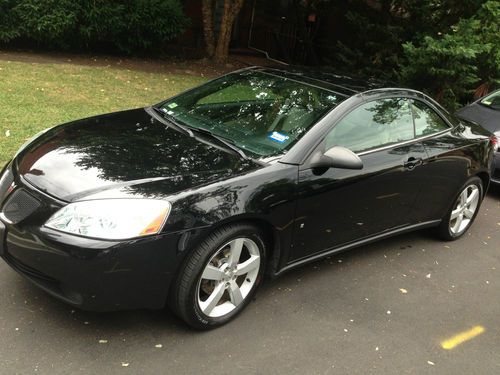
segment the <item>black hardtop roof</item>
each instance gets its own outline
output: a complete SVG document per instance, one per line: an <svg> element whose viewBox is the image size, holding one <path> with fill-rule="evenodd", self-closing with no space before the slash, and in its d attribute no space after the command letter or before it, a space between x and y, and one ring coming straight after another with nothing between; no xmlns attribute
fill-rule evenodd
<svg viewBox="0 0 500 375"><path fill-rule="evenodd" d="M346 75L335 73L326 69L322 70L318 69L293 66L279 67L256 67L250 69L261 71L270 74L278 75L286 78L293 79L322 87L347 96L351 96L360 93L376 89L396 87L394 83L387 82L373 78L368 78L364 79L351 77Z"/></svg>

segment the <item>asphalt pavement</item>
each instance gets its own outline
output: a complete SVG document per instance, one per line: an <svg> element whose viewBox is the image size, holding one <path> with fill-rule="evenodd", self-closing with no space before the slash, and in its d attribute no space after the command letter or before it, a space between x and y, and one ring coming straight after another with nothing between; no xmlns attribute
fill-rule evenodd
<svg viewBox="0 0 500 375"><path fill-rule="evenodd" d="M228 325L210 332L192 331L168 311L137 311L100 314L84 312L71 308L40 291L0 261L0 374L235 374L488 374L500 374L500 188L491 189L471 230L463 239L453 242L441 242L425 231L403 235L332 257L295 270L263 285L256 298L238 318Z"/></svg>

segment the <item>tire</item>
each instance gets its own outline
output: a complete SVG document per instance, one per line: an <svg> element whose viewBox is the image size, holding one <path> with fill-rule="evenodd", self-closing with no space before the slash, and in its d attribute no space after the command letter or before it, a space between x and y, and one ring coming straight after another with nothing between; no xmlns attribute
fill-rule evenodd
<svg viewBox="0 0 500 375"><path fill-rule="evenodd" d="M473 223L479 211L482 202L484 191L481 179L477 177L472 177L462 186L458 193L453 199L451 206L439 226L437 232L440 238L447 241L453 241L463 236ZM476 194L473 199L472 196L473 194Z"/></svg>
<svg viewBox="0 0 500 375"><path fill-rule="evenodd" d="M170 299L170 306L175 313L189 325L194 328L203 330L215 328L228 322L241 312L253 298L263 277L266 263L266 249L263 232L250 224L233 224L218 229L206 238L187 258L182 266L171 291Z"/></svg>

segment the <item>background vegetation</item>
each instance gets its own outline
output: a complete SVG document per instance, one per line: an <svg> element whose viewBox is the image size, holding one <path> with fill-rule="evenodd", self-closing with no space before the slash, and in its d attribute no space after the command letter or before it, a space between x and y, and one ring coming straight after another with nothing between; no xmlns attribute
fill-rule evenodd
<svg viewBox="0 0 500 375"><path fill-rule="evenodd" d="M373 76L425 91L452 110L500 86L500 0L255 0L260 9L265 9L266 14L275 12L285 2L292 11L297 39L311 43L309 54L301 61L291 62L324 65L352 75ZM0 46L29 47L37 46L41 49L116 52L146 56L163 54L169 56L168 44L183 32L190 22L183 12L184 0L0 0ZM243 5L253 4L253 0L200 0L189 4L198 7L203 20L203 34L208 54L219 63L226 61L233 21ZM309 18L312 12L316 14L323 33L313 40ZM217 7L222 8L222 16L216 18L212 10Z"/></svg>
<svg viewBox="0 0 500 375"><path fill-rule="evenodd" d="M387 79L417 89L425 91L449 108L454 109L475 97L480 96L500 85L500 1L496 0L379 0L376 6L368 6L366 0L349 0L343 24L344 29L334 49L324 56L335 66L342 66L348 71ZM308 4L324 11L332 6L337 6L335 1L318 0Z"/></svg>
<svg viewBox="0 0 500 375"><path fill-rule="evenodd" d="M102 50L129 53L146 52L163 48L165 43L182 33L189 21L184 14L179 0L0 0L0 42L4 44L31 45L53 49Z"/></svg>

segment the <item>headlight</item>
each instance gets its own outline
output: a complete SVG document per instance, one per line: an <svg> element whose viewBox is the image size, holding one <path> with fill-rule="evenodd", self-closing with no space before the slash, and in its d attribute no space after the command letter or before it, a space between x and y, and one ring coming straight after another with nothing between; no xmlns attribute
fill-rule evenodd
<svg viewBox="0 0 500 375"><path fill-rule="evenodd" d="M39 137L52 128L48 128L41 131L29 139L19 148L14 157L14 158L18 156L26 147Z"/></svg>
<svg viewBox="0 0 500 375"><path fill-rule="evenodd" d="M170 212L171 204L166 201L147 199L111 199L107 200L96 200L84 201L70 204L62 208L57 212L45 223L46 227L60 231L87 237L115 240L129 239L158 233L162 228Z"/></svg>

